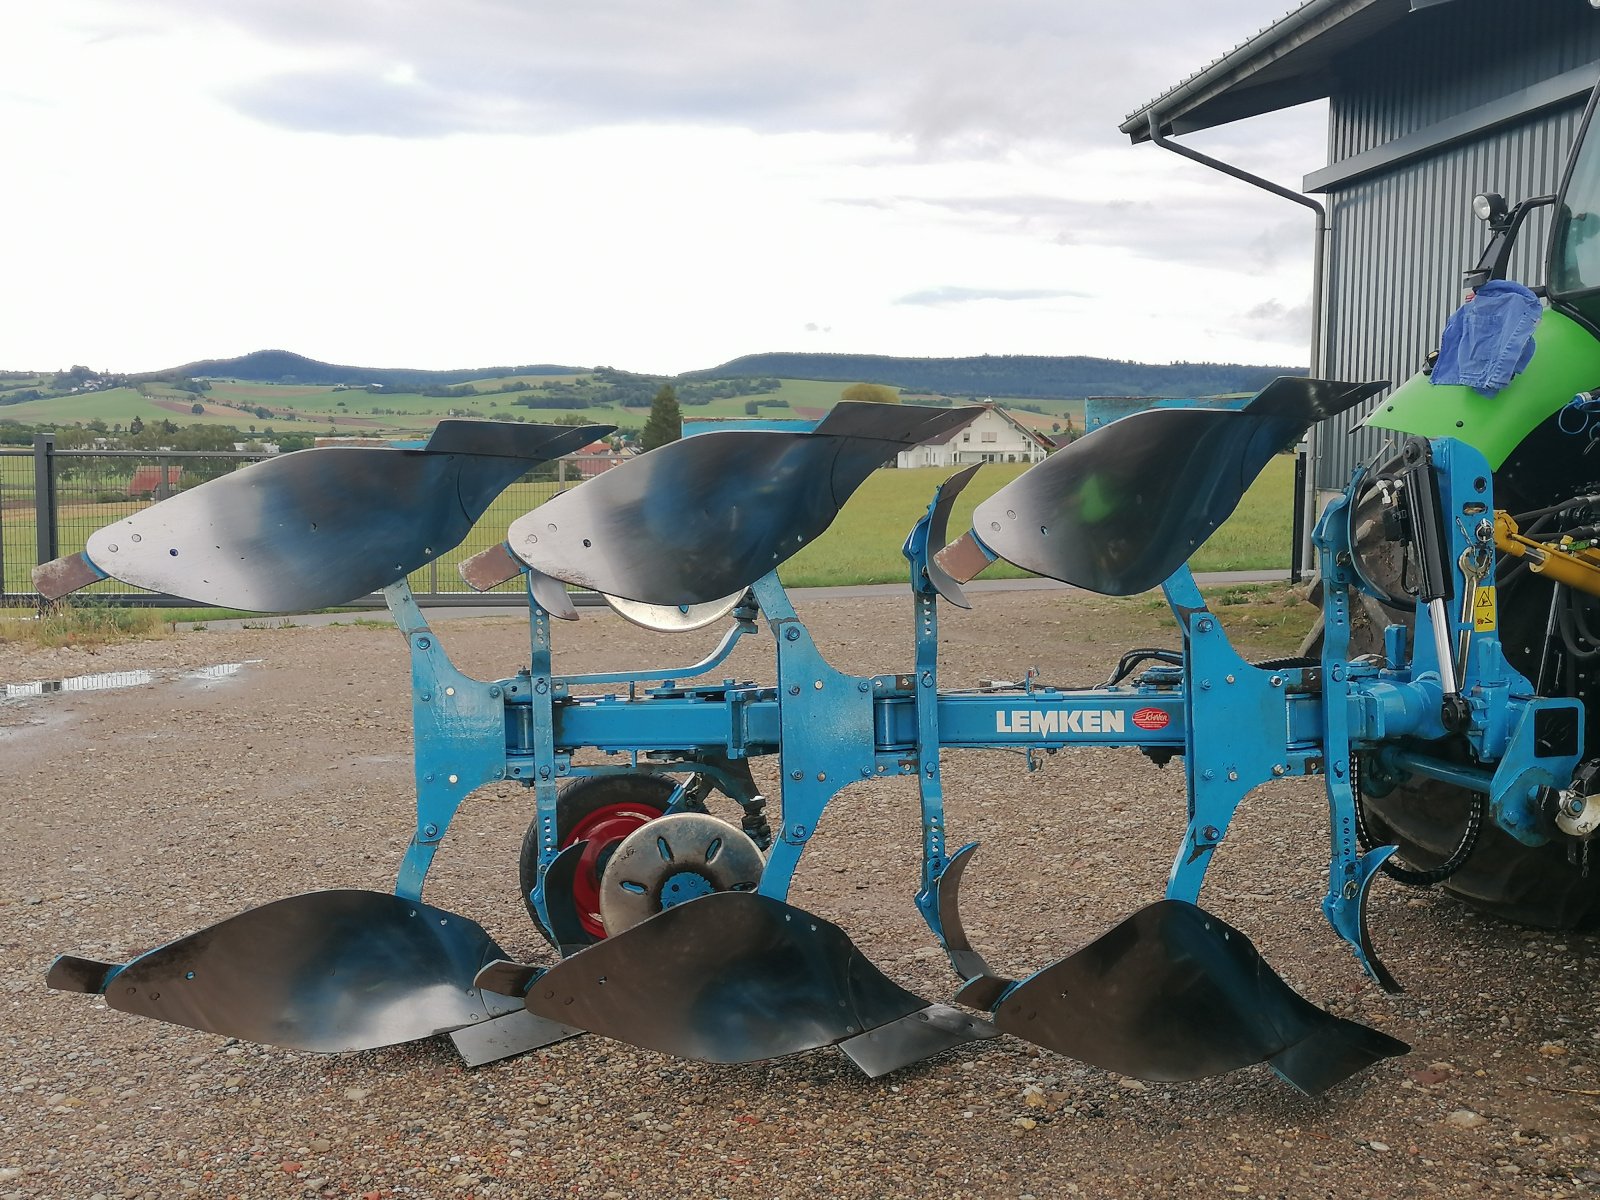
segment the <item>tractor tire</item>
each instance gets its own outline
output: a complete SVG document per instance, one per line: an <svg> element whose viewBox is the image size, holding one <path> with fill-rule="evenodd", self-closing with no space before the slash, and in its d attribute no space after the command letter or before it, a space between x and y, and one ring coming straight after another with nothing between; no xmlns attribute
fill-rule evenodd
<svg viewBox="0 0 1600 1200"><path fill-rule="evenodd" d="M1546 929L1576 929L1594 925L1600 918L1600 854L1595 855L1588 877L1568 860L1564 846L1555 842L1535 847L1525 845L1486 821L1478 836L1477 846L1464 865L1439 886L1477 910L1507 921ZM1369 828L1377 844L1398 844L1398 855L1409 867L1424 870L1444 861L1460 842L1472 797L1463 789L1434 780L1418 779L1399 785L1382 798L1363 795L1361 800Z"/></svg>
<svg viewBox="0 0 1600 1200"><path fill-rule="evenodd" d="M1600 851L1592 854L1588 871L1568 859L1566 840L1559 837L1541 846L1526 846L1486 819L1470 858L1438 886L1480 911L1516 923L1548 929L1573 929L1600 924ZM1461 842L1472 805L1472 793L1439 781L1414 778L1380 796L1363 794L1361 801L1372 838L1379 844L1397 844L1403 864L1424 871L1445 861ZM1595 468L1573 462L1567 439L1544 424L1524 441L1494 476L1496 507L1516 512L1550 504L1583 491L1583 473ZM1498 591L1499 634L1508 662L1531 680L1538 676L1551 600L1551 583L1526 573ZM1382 530L1358 509L1354 532L1355 549L1376 583L1388 590L1399 573L1390 551L1380 546ZM1398 623L1409 616L1364 597L1352 626L1350 655L1384 654L1381 613ZM1576 685L1560 690L1585 701L1585 744L1589 755L1600 751L1600 673L1581 666L1572 675Z"/></svg>
<svg viewBox="0 0 1600 1200"><path fill-rule="evenodd" d="M578 777L563 785L557 801L557 843L562 849L584 839L591 843L582 858L572 887L585 938L590 945L606 937L599 914L598 893L600 878L617 844L636 828L663 815L677 786L672 779L659 774L634 774ZM530 896L538 880L540 841L537 818L526 831L519 859L519 882L524 903L538 932L554 946L557 941L541 922Z"/></svg>

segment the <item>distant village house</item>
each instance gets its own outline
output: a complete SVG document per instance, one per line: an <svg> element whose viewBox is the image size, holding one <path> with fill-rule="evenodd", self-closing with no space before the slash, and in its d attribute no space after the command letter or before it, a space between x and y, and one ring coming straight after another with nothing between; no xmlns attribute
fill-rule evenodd
<svg viewBox="0 0 1600 1200"><path fill-rule="evenodd" d="M144 465L136 468L126 488L126 494L133 498L146 498L154 496L163 491L173 492L179 489L184 469L178 466L165 467L166 477L163 490L162 466Z"/></svg>
<svg viewBox="0 0 1600 1200"><path fill-rule="evenodd" d="M570 461L563 463L563 478L570 478L574 474L580 481L592 478L619 465L638 454L632 449L616 450L604 441L597 441L583 447L574 453Z"/></svg>
<svg viewBox="0 0 1600 1200"><path fill-rule="evenodd" d="M981 462L1004 463L1035 463L1043 460L1053 445L1047 436L1027 428L1008 412L991 401L981 405L984 411L969 424L953 432L900 452L895 465L902 468L927 467L947 467Z"/></svg>

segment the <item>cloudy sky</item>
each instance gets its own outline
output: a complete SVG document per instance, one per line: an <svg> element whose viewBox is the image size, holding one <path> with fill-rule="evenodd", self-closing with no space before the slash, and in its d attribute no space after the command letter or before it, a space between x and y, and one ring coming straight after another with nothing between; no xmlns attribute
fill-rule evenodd
<svg viewBox="0 0 1600 1200"><path fill-rule="evenodd" d="M935 355L1027 353L1299 364L1307 360L1310 214L1116 131L1122 117L1294 7L1290 0L1140 0L914 0L56 0L0 5L0 125L6 150L0 368L143 370L274 347L348 364L443 368L540 361L675 373L770 349ZM1186 138L1195 146L1293 186L1323 160L1323 107L1314 105Z"/></svg>

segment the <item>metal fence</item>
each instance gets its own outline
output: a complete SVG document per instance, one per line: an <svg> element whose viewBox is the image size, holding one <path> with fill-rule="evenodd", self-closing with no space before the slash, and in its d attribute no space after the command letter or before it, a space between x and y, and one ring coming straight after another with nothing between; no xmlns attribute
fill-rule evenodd
<svg viewBox="0 0 1600 1200"><path fill-rule="evenodd" d="M90 533L181 491L269 456L263 453L239 452L58 449L51 435L39 435L31 448L0 447L0 604L24 604L38 601L31 577L32 566L82 549ZM520 578L483 594L470 589L455 570L456 562L501 542L511 521L612 460L574 456L533 469L506 489L458 547L409 576L413 591L424 604L521 604L525 593ZM140 590L108 578L80 593L107 602L185 606L189 602ZM382 605L376 595L352 603Z"/></svg>

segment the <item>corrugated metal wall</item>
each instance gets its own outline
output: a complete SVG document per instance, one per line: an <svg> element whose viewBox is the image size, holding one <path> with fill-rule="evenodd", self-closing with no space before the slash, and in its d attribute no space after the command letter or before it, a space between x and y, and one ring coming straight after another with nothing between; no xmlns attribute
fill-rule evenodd
<svg viewBox="0 0 1600 1200"><path fill-rule="evenodd" d="M1450 146L1428 157L1329 190L1330 228L1325 372L1332 378L1404 380L1417 370L1461 298L1461 273L1472 264L1487 237L1470 212L1470 198L1479 191L1498 191L1510 201L1555 190L1582 110L1579 102ZM1335 163L1600 58L1600 16L1584 0L1522 0L1514 6L1488 0L1457 0L1417 14L1357 61L1341 64L1343 84L1330 101L1330 163ZM1355 464L1376 451L1382 439L1365 432L1347 435L1359 418L1346 418L1324 424L1319 436L1316 484L1323 489L1341 487ZM1540 213L1522 231L1511 275L1524 282L1542 283L1546 214Z"/></svg>
<svg viewBox="0 0 1600 1200"><path fill-rule="evenodd" d="M1338 65L1340 84L1331 102L1329 161L1335 163L1600 58L1600 18L1586 0L1455 0L1416 12Z"/></svg>

